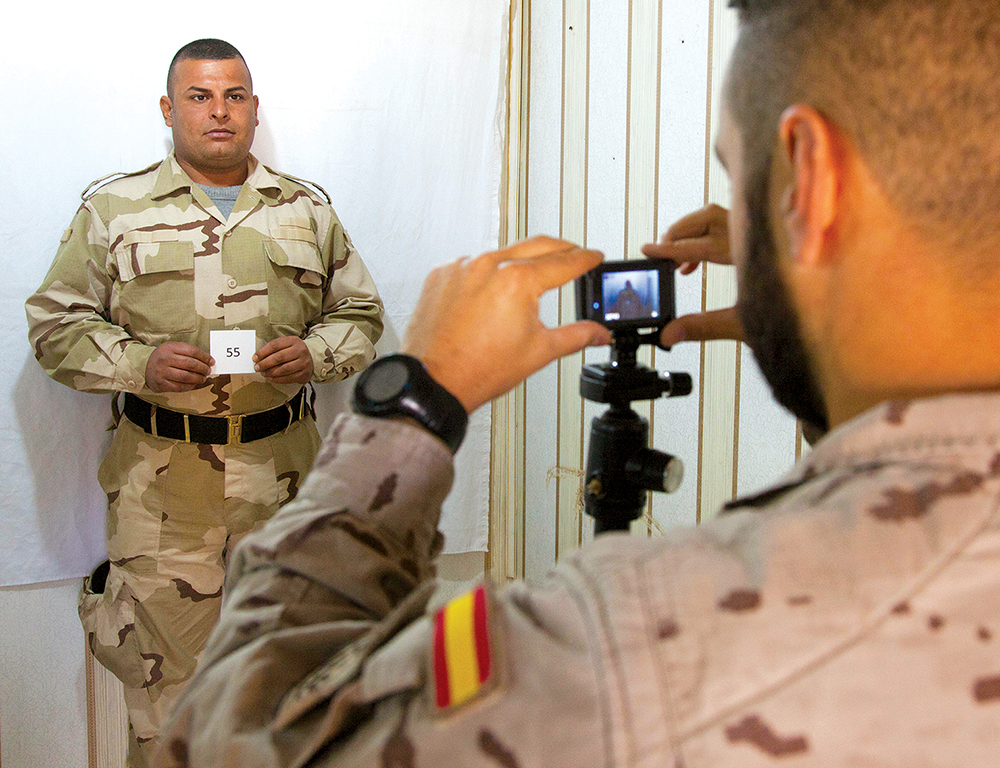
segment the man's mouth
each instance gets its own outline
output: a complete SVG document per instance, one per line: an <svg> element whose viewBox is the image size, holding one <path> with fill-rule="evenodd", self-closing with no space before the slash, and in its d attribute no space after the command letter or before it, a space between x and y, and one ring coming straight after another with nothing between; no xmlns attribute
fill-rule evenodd
<svg viewBox="0 0 1000 768"><path fill-rule="evenodd" d="M222 128L219 128L208 131L205 135L210 137L219 138L224 138L235 134L230 130Z"/></svg>

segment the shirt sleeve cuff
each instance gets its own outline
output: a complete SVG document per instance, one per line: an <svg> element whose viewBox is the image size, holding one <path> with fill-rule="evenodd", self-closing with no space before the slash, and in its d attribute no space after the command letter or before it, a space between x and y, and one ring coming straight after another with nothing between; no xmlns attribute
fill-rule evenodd
<svg viewBox="0 0 1000 768"><path fill-rule="evenodd" d="M155 348L137 341L127 345L116 367L116 389L131 392L137 392L145 387L145 373L147 364Z"/></svg>

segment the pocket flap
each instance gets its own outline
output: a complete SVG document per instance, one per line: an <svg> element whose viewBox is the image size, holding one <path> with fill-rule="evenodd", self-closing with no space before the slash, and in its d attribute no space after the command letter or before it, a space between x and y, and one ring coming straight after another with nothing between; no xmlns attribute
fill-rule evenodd
<svg viewBox="0 0 1000 768"><path fill-rule="evenodd" d="M264 242L265 251L270 261L277 266L296 268L325 275L326 271L312 232L298 229L291 232L299 237L268 240Z"/></svg>
<svg viewBox="0 0 1000 768"><path fill-rule="evenodd" d="M162 242L134 241L130 243L126 239L116 251L116 258L120 278L124 283L140 275L193 270L194 266L194 248L192 242L175 240Z"/></svg>

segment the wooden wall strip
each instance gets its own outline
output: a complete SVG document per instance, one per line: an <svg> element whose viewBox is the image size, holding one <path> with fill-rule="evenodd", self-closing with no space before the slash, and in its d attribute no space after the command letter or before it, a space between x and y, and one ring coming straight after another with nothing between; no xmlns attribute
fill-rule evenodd
<svg viewBox="0 0 1000 768"><path fill-rule="evenodd" d="M127 713L124 702L122 683L97 662L87 646L85 653L89 755L89 768L122 768L125 764L127 748Z"/></svg>
<svg viewBox="0 0 1000 768"><path fill-rule="evenodd" d="M524 576L525 440L525 388L523 384L496 400L492 404L491 463L489 543L485 570L495 584ZM505 246L526 237L528 127L530 71L530 0L511 0L509 12L507 82L506 163L502 173L500 246Z"/></svg>
<svg viewBox="0 0 1000 768"><path fill-rule="evenodd" d="M560 234L566 240L587 244L588 126L589 114L589 63L590 33L588 0L563 0L562 162L561 169ZM583 469L583 408L579 393L579 379L582 367L582 355L578 354L561 359L558 364L558 438L556 490L557 535L555 556L578 547L581 540L582 515L579 506L579 478L572 473ZM559 320L562 325L576 320L573 286L569 285L560 290Z"/></svg>
<svg viewBox="0 0 1000 768"><path fill-rule="evenodd" d="M626 258L644 258L640 251L642 245L657 240L658 183L659 175L659 97L661 30L661 3L657 0L630 0L629 15L630 19L628 57L629 85L628 103L626 199L625 206L625 242L624 251ZM655 411L652 402L636 402L632 409L652 424ZM652 347L642 347L637 359L640 364L653 366ZM648 535L650 531L646 522L640 519L633 524L636 531ZM647 507L653 502L649 494Z"/></svg>
<svg viewBox="0 0 1000 768"><path fill-rule="evenodd" d="M738 454L739 346L731 342L712 342L703 345L701 425L701 453L699 485L699 520L705 520L715 515L722 504L731 499L735 493ZM711 141L719 122L719 100L722 84L722 75L736 36L737 16L726 7L726 0L713 0L710 75L710 119L707 133L710 157L707 169L707 202L729 205L729 183L724 170L711 152ZM709 310L733 305L736 297L735 277L731 268L705 265L703 308Z"/></svg>

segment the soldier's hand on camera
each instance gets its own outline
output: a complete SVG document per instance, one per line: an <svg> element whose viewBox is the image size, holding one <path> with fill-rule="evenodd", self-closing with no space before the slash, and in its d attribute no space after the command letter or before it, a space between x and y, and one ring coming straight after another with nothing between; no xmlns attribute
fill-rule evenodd
<svg viewBox="0 0 1000 768"><path fill-rule="evenodd" d="M611 333L597 322L581 321L555 328L544 327L538 315L539 298L547 291L568 282L600 263L603 257L599 252L580 249L568 242L548 237L537 237L473 259L464 258L438 268L428 275L417 307L404 336L403 351L420 359L434 378L459 399L468 412L498 396L555 359L590 346L610 344Z"/></svg>
<svg viewBox="0 0 1000 768"><path fill-rule="evenodd" d="M730 265L731 261L727 210L715 204L710 204L680 219L669 228L658 243L645 245L641 251L650 258L668 258L677 261L679 274L690 274L703 262ZM734 307L679 317L667 325L661 333L661 344L668 347L683 341L701 341L723 339L743 341L743 333Z"/></svg>
<svg viewBox="0 0 1000 768"><path fill-rule="evenodd" d="M165 342L156 348L148 359L145 372L146 387L155 392L185 392L190 391L204 384L214 362L209 353L193 345L182 342Z"/></svg>
<svg viewBox="0 0 1000 768"><path fill-rule="evenodd" d="M304 341L297 336L285 336L271 341L262 346L253 357L256 370L272 383L294 383L305 384L309 382L312 376L314 367L312 357Z"/></svg>

